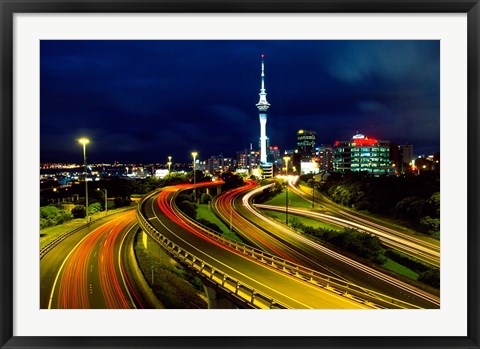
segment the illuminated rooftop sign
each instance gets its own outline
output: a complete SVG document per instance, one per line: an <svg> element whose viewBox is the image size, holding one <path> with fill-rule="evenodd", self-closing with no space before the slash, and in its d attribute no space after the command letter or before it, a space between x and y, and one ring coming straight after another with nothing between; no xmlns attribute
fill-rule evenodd
<svg viewBox="0 0 480 349"><path fill-rule="evenodd" d="M360 139L355 139L353 144L355 145L353 146L369 146L374 145L377 143L377 139L365 137L366 138Z"/></svg>

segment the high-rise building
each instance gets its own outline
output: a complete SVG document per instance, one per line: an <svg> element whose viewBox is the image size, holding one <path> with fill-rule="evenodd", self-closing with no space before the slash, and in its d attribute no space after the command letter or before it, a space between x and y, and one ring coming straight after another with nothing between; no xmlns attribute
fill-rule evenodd
<svg viewBox="0 0 480 349"><path fill-rule="evenodd" d="M247 167L247 156L248 152L246 149L243 151L237 151L237 161L236 166L239 167Z"/></svg>
<svg viewBox="0 0 480 349"><path fill-rule="evenodd" d="M391 152L390 157L397 169L397 173L404 173L412 171L412 166L414 161L413 150L413 145L409 144L397 145L392 143L390 148Z"/></svg>
<svg viewBox="0 0 480 349"><path fill-rule="evenodd" d="M223 155L221 154L218 156L212 156L206 160L206 169L209 173L214 174L223 170Z"/></svg>
<svg viewBox="0 0 480 349"><path fill-rule="evenodd" d="M332 171L333 169L333 149L331 145L321 144L317 149L316 147L315 152L318 159L319 170L322 171Z"/></svg>
<svg viewBox="0 0 480 349"><path fill-rule="evenodd" d="M334 171L339 172L344 172L348 171L357 172L368 172L375 175L389 174L393 174L395 170L391 163L390 154L390 141L383 141L368 137L362 134L357 134L347 141L336 141L334 148L334 156L333 163Z"/></svg>
<svg viewBox="0 0 480 349"><path fill-rule="evenodd" d="M221 154L217 156L212 156L208 159L206 161L206 169L209 173L213 174L224 171L233 169L233 159L231 158L226 158Z"/></svg>
<svg viewBox="0 0 480 349"><path fill-rule="evenodd" d="M264 71L264 54L261 55L262 60L261 65L261 87L259 95L260 96L259 101L256 105L259 111L260 129L260 160L262 164L267 163L267 142L266 129L267 115L267 111L270 106L266 98L266 93L264 79L265 76Z"/></svg>
<svg viewBox="0 0 480 349"><path fill-rule="evenodd" d="M278 162L281 158L281 154L280 150L278 146L270 146L268 147L267 156L267 161L273 163L278 163Z"/></svg>
<svg viewBox="0 0 480 349"><path fill-rule="evenodd" d="M403 162L408 164L412 161L413 157L413 145L411 144L403 144L405 145L400 145L398 146L401 152Z"/></svg>
<svg viewBox="0 0 480 349"><path fill-rule="evenodd" d="M314 153L316 137L316 132L312 130L304 130L302 129L297 132L297 149L301 156L304 157L310 157Z"/></svg>

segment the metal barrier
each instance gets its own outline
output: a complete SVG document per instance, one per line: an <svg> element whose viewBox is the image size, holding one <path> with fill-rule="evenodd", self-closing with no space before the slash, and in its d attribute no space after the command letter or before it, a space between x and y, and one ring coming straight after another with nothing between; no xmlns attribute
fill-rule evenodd
<svg viewBox="0 0 480 349"><path fill-rule="evenodd" d="M380 308L420 309L420 307L409 303L357 285L308 268L283 259L277 256L269 254L257 248L221 237L211 229L191 219L185 215L179 212L185 219L191 220L194 225L201 228L211 237L257 260L270 265L289 274L327 289L350 298L354 297L361 302L370 304ZM178 208L174 203L175 207L178 212Z"/></svg>
<svg viewBox="0 0 480 349"><path fill-rule="evenodd" d="M189 252L183 249L167 238L154 228L142 214L142 209L144 202L158 191L156 191L144 197L140 202L137 208L137 219L142 229L161 245L176 258L198 274L207 279L229 295L254 308L275 309L273 308L284 309L290 308L289 307L264 293L259 291L254 288L215 268Z"/></svg>

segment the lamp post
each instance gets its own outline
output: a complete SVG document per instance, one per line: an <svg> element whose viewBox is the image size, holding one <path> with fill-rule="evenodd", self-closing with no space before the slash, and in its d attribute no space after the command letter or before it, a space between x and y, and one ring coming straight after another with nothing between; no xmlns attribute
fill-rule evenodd
<svg viewBox="0 0 480 349"><path fill-rule="evenodd" d="M87 165L86 150L86 146L90 141L86 138L82 138L78 140L81 145L82 143L83 147L84 166L85 174L85 200L86 216L87 224L89 223L88 204L88 192L87 173Z"/></svg>
<svg viewBox="0 0 480 349"><path fill-rule="evenodd" d="M312 189L312 208L314 208L315 200L315 177L314 177L310 180L308 181L310 182Z"/></svg>
<svg viewBox="0 0 480 349"><path fill-rule="evenodd" d="M316 207L315 206L315 183L313 180L312 185L312 208Z"/></svg>
<svg viewBox="0 0 480 349"><path fill-rule="evenodd" d="M196 152L192 152L191 154L193 158L193 163L194 181L194 201L196 202L196 184L196 156L199 154Z"/></svg>
<svg viewBox="0 0 480 349"><path fill-rule="evenodd" d="M285 170L286 172L286 212L286 224L288 227L288 163L290 159L290 157L286 156L283 158L286 164Z"/></svg>
<svg viewBox="0 0 480 349"><path fill-rule="evenodd" d="M169 174L170 174L171 170L171 166L172 164L171 159L172 161L172 156L168 156L168 162L167 162Z"/></svg>
<svg viewBox="0 0 480 349"><path fill-rule="evenodd" d="M104 190L105 202L105 215L109 214L108 213L107 200L107 189L102 189ZM102 190L99 188L97 188L97 190Z"/></svg>

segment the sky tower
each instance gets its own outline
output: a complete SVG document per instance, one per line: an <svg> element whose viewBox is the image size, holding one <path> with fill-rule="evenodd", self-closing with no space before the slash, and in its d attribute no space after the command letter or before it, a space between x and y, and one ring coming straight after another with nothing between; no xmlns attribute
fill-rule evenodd
<svg viewBox="0 0 480 349"><path fill-rule="evenodd" d="M266 96L266 92L264 84L264 54L261 55L262 60L261 67L261 87L259 95L260 97L259 101L256 105L259 111L260 129L260 160L262 164L267 163L267 157L266 153L267 143L266 129L267 115L267 111L270 105L267 101Z"/></svg>

